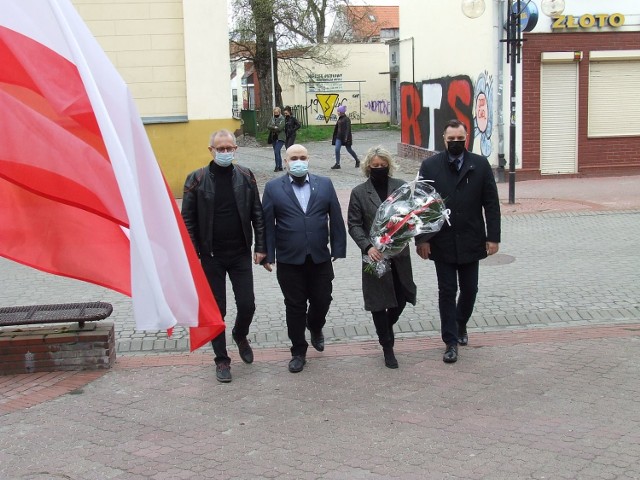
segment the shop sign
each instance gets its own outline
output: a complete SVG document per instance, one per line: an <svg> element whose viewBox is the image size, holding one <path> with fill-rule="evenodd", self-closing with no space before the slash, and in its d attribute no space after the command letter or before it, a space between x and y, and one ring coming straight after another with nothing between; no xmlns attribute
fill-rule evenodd
<svg viewBox="0 0 640 480"><path fill-rule="evenodd" d="M612 14L585 14L578 17L570 15L561 15L553 17L552 29L587 29L595 27L599 28L606 27L620 27L624 25L625 17L622 13L614 13Z"/></svg>

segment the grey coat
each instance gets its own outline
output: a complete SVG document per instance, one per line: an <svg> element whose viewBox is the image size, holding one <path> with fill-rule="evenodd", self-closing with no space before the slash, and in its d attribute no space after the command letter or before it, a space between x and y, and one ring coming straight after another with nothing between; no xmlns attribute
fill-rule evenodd
<svg viewBox="0 0 640 480"><path fill-rule="evenodd" d="M348 230L350 235L361 250L364 255L371 246L369 234L376 213L381 201L370 179L352 189L348 210ZM397 306L396 293L394 288L393 275L389 272L379 278L364 271L365 262L362 262L362 286L365 311L380 311ZM413 280L409 245L402 252L390 259L404 289L408 302L415 305L416 301L416 286ZM389 178L388 195L406 182L398 179Z"/></svg>

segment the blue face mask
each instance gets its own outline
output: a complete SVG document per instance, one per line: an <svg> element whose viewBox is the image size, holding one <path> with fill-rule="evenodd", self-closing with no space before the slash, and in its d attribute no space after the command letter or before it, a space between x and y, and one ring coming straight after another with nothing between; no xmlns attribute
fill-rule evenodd
<svg viewBox="0 0 640 480"><path fill-rule="evenodd" d="M291 174L296 177L304 177L308 172L308 161L298 160L293 161L289 161L288 165L288 169Z"/></svg>
<svg viewBox="0 0 640 480"><path fill-rule="evenodd" d="M225 167L230 166L234 158L234 152L216 152L215 155L214 162L218 165L222 167Z"/></svg>

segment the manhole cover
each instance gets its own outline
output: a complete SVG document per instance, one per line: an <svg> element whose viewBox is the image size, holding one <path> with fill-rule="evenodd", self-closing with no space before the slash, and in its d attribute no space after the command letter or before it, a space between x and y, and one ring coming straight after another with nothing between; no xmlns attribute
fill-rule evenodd
<svg viewBox="0 0 640 480"><path fill-rule="evenodd" d="M490 256L480 261L481 265L486 266L496 266L509 264L515 262L515 257L510 255L498 253Z"/></svg>

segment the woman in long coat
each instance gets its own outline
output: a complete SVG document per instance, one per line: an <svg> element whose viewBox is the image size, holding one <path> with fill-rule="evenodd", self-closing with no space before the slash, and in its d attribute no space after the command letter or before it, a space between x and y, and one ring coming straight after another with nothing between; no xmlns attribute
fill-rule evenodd
<svg viewBox="0 0 640 480"><path fill-rule="evenodd" d="M371 312L379 341L384 353L385 365L390 368L398 368L398 363L393 351L394 341L393 326L398 320L407 303L416 304L416 286L413 280L409 245L402 252L390 258L391 269L380 278L364 271L365 264L363 261L362 284L365 310ZM406 182L391 177L396 167L395 161L389 152L380 146L369 150L361 168L368 180L352 189L348 210L348 230L350 235L364 254L374 261L383 259L382 253L373 246L369 237L371 226L379 206L392 192Z"/></svg>

